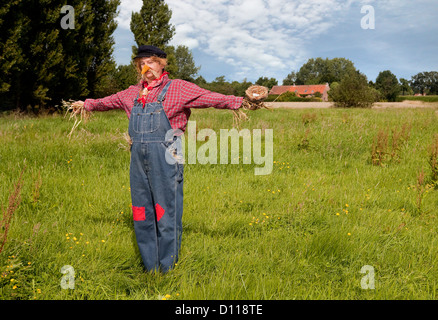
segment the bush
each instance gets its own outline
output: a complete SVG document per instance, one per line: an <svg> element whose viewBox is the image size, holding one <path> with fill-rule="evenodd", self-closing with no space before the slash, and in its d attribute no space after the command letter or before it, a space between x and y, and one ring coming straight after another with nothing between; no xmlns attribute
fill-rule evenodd
<svg viewBox="0 0 438 320"><path fill-rule="evenodd" d="M335 103L335 107L348 108L353 107L368 108L372 106L375 101L377 101L376 96L376 91L369 87L366 76L356 71L352 71L347 74L339 84L331 88L329 92L329 96Z"/></svg>
<svg viewBox="0 0 438 320"><path fill-rule="evenodd" d="M279 102L289 102L294 101L295 98L297 98L296 94L288 91L278 96L276 101Z"/></svg>
<svg viewBox="0 0 438 320"><path fill-rule="evenodd" d="M381 94L385 100L393 102L395 101L401 90L400 91L400 86L396 76L391 72L391 71L387 70L386 71L380 72L376 80L376 84L375 85L376 88Z"/></svg>

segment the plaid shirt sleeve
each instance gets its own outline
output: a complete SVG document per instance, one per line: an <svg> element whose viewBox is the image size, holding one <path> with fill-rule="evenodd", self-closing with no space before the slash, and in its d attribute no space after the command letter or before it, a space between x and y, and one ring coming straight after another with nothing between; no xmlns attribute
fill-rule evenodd
<svg viewBox="0 0 438 320"><path fill-rule="evenodd" d="M87 111L106 111L114 109L122 109L126 111L129 116L134 100L139 92L140 86L136 84L135 86L131 86L127 89L112 95L99 99L88 99L84 101L84 106Z"/></svg>
<svg viewBox="0 0 438 320"><path fill-rule="evenodd" d="M177 85L179 88L175 88L178 93L179 91L181 102L181 106L185 108L208 108L212 107L218 109L229 109L234 110L240 108L242 104L243 98L230 95L225 95L210 91L202 88L192 83L185 81L179 81Z"/></svg>

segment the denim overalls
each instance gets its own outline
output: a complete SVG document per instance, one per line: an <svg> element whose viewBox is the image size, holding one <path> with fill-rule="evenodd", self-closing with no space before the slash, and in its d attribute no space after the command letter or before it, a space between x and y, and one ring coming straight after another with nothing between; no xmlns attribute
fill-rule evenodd
<svg viewBox="0 0 438 320"><path fill-rule="evenodd" d="M130 170L130 181L134 227L138 246L146 271L159 271L166 272L170 270L178 260L178 253L181 245L183 202L183 167L181 154L177 153L181 139L175 136L162 104L171 81L163 89L158 98L158 102L146 104L144 108L136 99L131 114L129 125L129 133L132 140Z"/></svg>

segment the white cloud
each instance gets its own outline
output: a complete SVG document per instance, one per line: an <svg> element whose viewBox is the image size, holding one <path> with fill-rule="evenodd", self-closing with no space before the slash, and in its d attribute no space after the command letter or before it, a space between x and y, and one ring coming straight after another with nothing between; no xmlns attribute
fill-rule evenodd
<svg viewBox="0 0 438 320"><path fill-rule="evenodd" d="M130 25L131 15L133 11L136 12L140 11L143 1L141 0L121 0L121 3L118 9L119 9L119 14L117 18L116 19L117 22L119 27L123 29L130 30Z"/></svg>
<svg viewBox="0 0 438 320"><path fill-rule="evenodd" d="M171 44L178 45L185 45L192 49L196 48L201 51L217 58L225 63L233 66L237 73L244 69L268 76L281 69L297 68L306 54L306 42L319 34L327 32L337 19L336 13L343 9L345 1L337 0L301 0L292 2L285 0L236 0L232 1L220 0L208 1L200 0L166 0L172 12L172 18L171 23L176 26L176 34Z"/></svg>
<svg viewBox="0 0 438 320"><path fill-rule="evenodd" d="M176 33L172 41L172 45L185 45L199 53L208 54L224 64L224 69L229 70L226 78L239 80L261 76L275 77L279 80L289 72L297 69L317 52L328 52L365 63L380 61L388 61L394 50L391 44L398 43L408 34L414 35L423 29L431 38L437 28L433 7L437 7L436 0L419 0L414 2L405 0L247 0L165 0L172 12L171 23L176 27ZM142 5L142 0L121 0L120 13L117 19L120 30L128 31L132 11L139 11ZM360 7L366 4L373 5L376 13L376 30L365 33L360 28L360 20L363 16L360 12ZM405 63L412 63L412 50L402 41L399 47L407 52L398 51L397 55L404 58ZM324 39L325 48L321 48L315 39ZM201 71L209 67L203 64ZM350 55L345 57L347 50Z"/></svg>
<svg viewBox="0 0 438 320"><path fill-rule="evenodd" d="M314 36L327 31L334 22L335 13L342 9L342 0L301 0L292 2L284 0L167 0L166 2L172 11L172 18L171 23L176 27L176 33L172 41L173 45L185 45L192 49L196 49L215 57L237 69L236 74L244 70L251 70L257 73L273 73L280 68L296 68L306 54L305 43ZM142 0L121 0L120 11L117 21L121 29L128 30L132 11L139 11L142 5Z"/></svg>

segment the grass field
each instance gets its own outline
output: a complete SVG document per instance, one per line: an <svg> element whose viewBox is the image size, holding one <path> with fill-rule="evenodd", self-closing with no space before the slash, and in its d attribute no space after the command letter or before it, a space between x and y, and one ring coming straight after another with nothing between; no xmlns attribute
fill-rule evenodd
<svg viewBox="0 0 438 320"><path fill-rule="evenodd" d="M346 109L294 110L254 111L243 129L274 129L274 168L270 175L254 176L254 165L185 164L184 227L181 258L175 270L165 275L144 273L133 230L129 184L129 156L122 134L127 131L128 121L123 112L96 113L90 122L80 125L69 141L67 137L73 123L58 115L39 118L6 116L0 117L0 200L5 212L22 171L21 202L12 215L5 245L0 255L0 299L188 299L270 299L436 299L438 283L438 190L433 186L430 148L438 131L438 111L434 109L384 109L350 110ZM232 127L232 115L228 110L194 110L191 120L196 121L198 129L211 128L217 131ZM74 289L63 289L61 268L68 265L74 267ZM364 265L374 269L374 289L366 289L361 284L371 273L360 273ZM373 164L372 157L373 144L378 135L380 147L374 148L374 155L381 154L380 162Z"/></svg>
<svg viewBox="0 0 438 320"><path fill-rule="evenodd" d="M429 103L438 102L438 95L428 95L426 96L398 96L396 100L397 101L401 102L406 100L415 101L420 101Z"/></svg>

